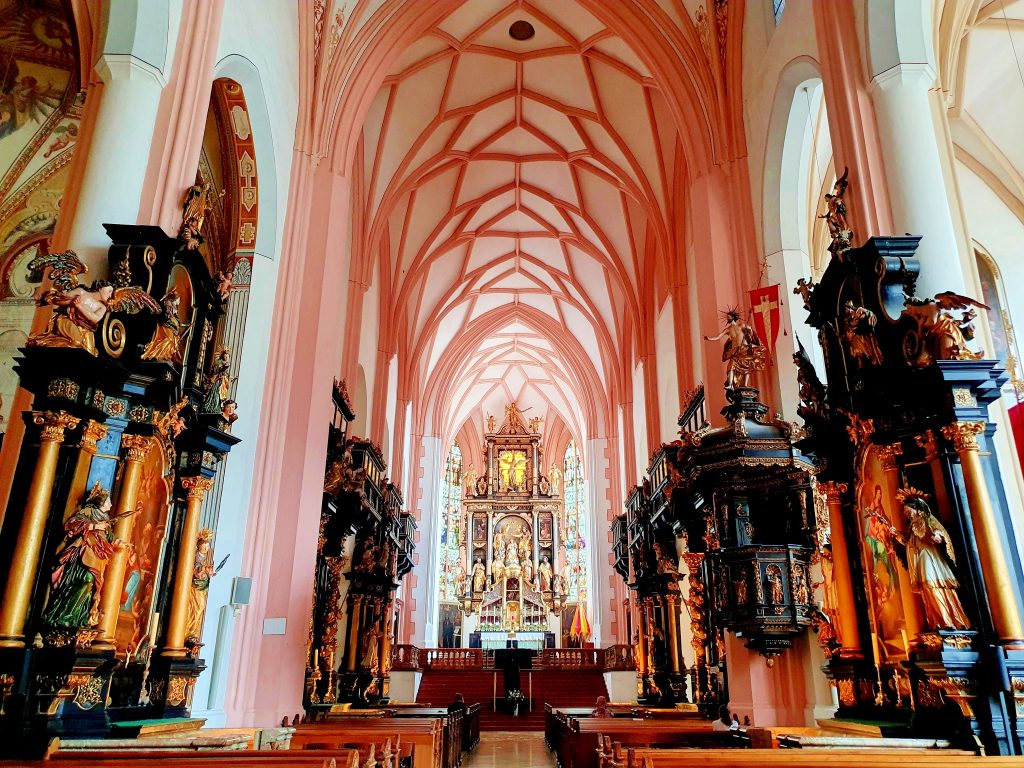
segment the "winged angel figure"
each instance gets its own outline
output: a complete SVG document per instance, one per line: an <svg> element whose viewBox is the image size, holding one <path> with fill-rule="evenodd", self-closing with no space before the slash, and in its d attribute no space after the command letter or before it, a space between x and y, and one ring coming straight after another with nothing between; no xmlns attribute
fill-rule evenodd
<svg viewBox="0 0 1024 768"><path fill-rule="evenodd" d="M975 337L973 320L978 316L975 308L989 310L988 306L968 297L947 290L930 299L906 297L906 306L902 313L917 322L917 331L920 342L920 350L911 362L919 366L927 366L934 360L974 360L983 358L985 352L972 352L966 344ZM959 320L953 316L952 311L963 311Z"/></svg>
<svg viewBox="0 0 1024 768"><path fill-rule="evenodd" d="M79 284L79 277L89 270L72 249L64 252L41 255L32 260L27 267L36 273L48 269L52 286L40 295L37 302L39 306L51 305L54 309L46 330L30 337L26 346L81 348L93 355L97 355L94 334L108 311L134 314L144 309L159 315L162 307L140 286L116 287L108 281L94 281L88 288Z"/></svg>

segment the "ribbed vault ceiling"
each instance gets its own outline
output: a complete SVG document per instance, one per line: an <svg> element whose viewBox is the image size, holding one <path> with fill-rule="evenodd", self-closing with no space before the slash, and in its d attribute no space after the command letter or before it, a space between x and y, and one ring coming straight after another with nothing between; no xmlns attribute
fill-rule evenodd
<svg viewBox="0 0 1024 768"><path fill-rule="evenodd" d="M391 296L392 328L408 382L431 392L438 431L452 437L468 419L480 423L488 412L501 416L504 403L513 398L549 423L560 417L579 438L593 433L603 421L630 368L643 304L657 294L654 269L666 247L672 185L682 161L676 129L651 75L623 41L572 0L475 0L465 3L408 49L377 95L363 131L359 198L366 248L378 257L379 276ZM525 19L536 29L533 38L520 42L509 37L510 24Z"/></svg>

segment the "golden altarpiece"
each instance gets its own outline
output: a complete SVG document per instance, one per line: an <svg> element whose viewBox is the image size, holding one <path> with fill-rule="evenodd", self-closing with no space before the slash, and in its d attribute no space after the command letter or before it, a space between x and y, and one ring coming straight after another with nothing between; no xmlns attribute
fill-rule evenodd
<svg viewBox="0 0 1024 768"><path fill-rule="evenodd" d="M201 527L202 502L214 483L219 463L238 440L229 433L238 407L232 397L231 350L216 343L230 284L224 275L212 275L199 248L201 219L191 239L169 237L158 227L108 224L110 281L86 281L87 268L72 251L41 255L28 266L41 285L37 297L46 319L15 361L21 386L33 396L32 408L24 412L25 430L0 534L0 561L7 563L0 603L0 728L4 745L14 745L26 755L41 754L53 736L128 734L143 720L188 717L194 684L204 667L200 641L208 587L215 572L212 532Z"/></svg>
<svg viewBox="0 0 1024 768"><path fill-rule="evenodd" d="M472 631L465 633L470 647L503 648L513 638L519 647L537 650L553 644L559 616L568 593L569 571L564 552L560 553L559 528L562 507L560 470L545 473L540 418L526 419L516 403L510 403L500 426L492 415L486 420L481 460L483 471L477 476L472 466L464 475L461 514L462 537L455 579L455 590Z"/></svg>

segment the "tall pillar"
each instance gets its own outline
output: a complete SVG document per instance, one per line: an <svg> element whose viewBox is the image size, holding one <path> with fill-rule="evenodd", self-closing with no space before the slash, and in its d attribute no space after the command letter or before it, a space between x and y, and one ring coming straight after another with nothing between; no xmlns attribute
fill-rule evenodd
<svg viewBox="0 0 1024 768"><path fill-rule="evenodd" d="M9 575L0 606L0 647L24 647L23 633L47 524L59 453L66 429L75 428L81 420L63 411L32 412L30 417L34 425L41 427L39 452L32 478L13 556L9 566Z"/></svg>
<svg viewBox="0 0 1024 768"><path fill-rule="evenodd" d="M860 642L859 624L856 609L853 584L849 560L851 555L847 544L842 516L842 496L847 490L847 484L832 481L818 484L817 489L825 498L829 512L830 535L833 557L833 577L837 602L839 638L842 644L841 658L863 658Z"/></svg>
<svg viewBox="0 0 1024 768"><path fill-rule="evenodd" d="M951 441L960 459L972 522L994 627L1001 640L1007 643L1018 643L1024 640L1024 628L1015 595L1012 577L1003 548L999 528L988 490L979 452L978 435L984 433L985 425L981 422L958 422L941 428L945 438Z"/></svg>
<svg viewBox="0 0 1024 768"><path fill-rule="evenodd" d="M135 223L138 218L142 191L148 164L161 93L166 83L163 72L144 59L129 53L104 53L94 66L103 83L102 90L94 89L89 96L101 99L96 118L75 205L74 218L68 237L68 244L90 268L102 270L109 243L102 225L106 223Z"/></svg>
<svg viewBox="0 0 1024 768"><path fill-rule="evenodd" d="M204 496L213 485L213 479L199 476L189 476L181 479L181 485L187 495L187 505L177 554L166 639L162 653L164 656L181 658L186 655L185 642L189 600L195 563L196 549L200 518Z"/></svg>
<svg viewBox="0 0 1024 768"><path fill-rule="evenodd" d="M898 456L902 455L902 447L896 443L877 447L881 466L884 486L883 495L891 514L891 523L906 540L909 532L909 522L904 516L896 495L900 488ZM896 569L900 590L906 632L911 641L915 641L924 628L924 619L923 606L913 590L908 571L901 563L896 563Z"/></svg>
<svg viewBox="0 0 1024 768"><path fill-rule="evenodd" d="M130 540L134 527L135 513L144 462L153 444L152 439L144 436L127 434L122 437L121 444L125 451L124 466L115 514L114 535L116 539L127 544ZM123 546L111 555L106 567L100 601L101 620L100 625L100 635L95 645L102 648L115 648L114 641L128 555L127 547Z"/></svg>
<svg viewBox="0 0 1024 768"><path fill-rule="evenodd" d="M870 85L877 115L877 124L891 206L894 231L924 236L917 251L922 266L916 292L924 297L946 290L969 294L955 228L951 201L944 173L938 131L934 121L933 92L936 76L931 64L906 62L897 64L875 75Z"/></svg>

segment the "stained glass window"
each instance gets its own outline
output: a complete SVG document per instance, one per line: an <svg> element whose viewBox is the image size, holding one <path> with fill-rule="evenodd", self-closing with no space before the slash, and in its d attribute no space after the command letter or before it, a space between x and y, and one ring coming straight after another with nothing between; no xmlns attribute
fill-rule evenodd
<svg viewBox="0 0 1024 768"><path fill-rule="evenodd" d="M563 463L564 509L562 532L567 570L567 602L576 602L581 591L587 589L587 574L585 550L587 533L586 526L586 516L585 485L583 476L581 455L574 441L571 441L566 450Z"/></svg>
<svg viewBox="0 0 1024 768"><path fill-rule="evenodd" d="M441 601L454 601L459 598L455 590L455 579L462 540L462 481L463 467L461 451L457 443L453 442L445 462L445 470L441 485L439 511L441 515L439 557L440 570L439 587Z"/></svg>

